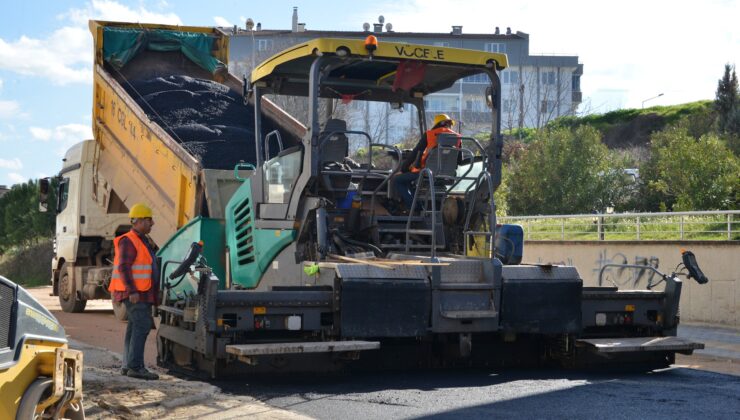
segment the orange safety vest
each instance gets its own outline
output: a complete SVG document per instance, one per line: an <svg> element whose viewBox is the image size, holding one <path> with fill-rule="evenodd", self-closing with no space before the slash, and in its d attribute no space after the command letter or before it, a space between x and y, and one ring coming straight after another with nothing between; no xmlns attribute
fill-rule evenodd
<svg viewBox="0 0 740 420"><path fill-rule="evenodd" d="M419 169L413 165L410 168L410 172L417 173L426 166L426 162L429 154L433 148L437 147L437 138L439 134L449 134L460 135L454 131L447 127L439 127L426 131L426 147L422 155ZM458 137L457 148L461 148L461 139Z"/></svg>
<svg viewBox="0 0 740 420"><path fill-rule="evenodd" d="M136 250L136 257L131 267L132 275L135 287L138 292L145 292L152 288L153 266L153 260L149 250L139 236L134 230L130 231L114 239L115 254L114 263L114 268L110 284L108 288L109 292L118 291L127 291L123 275L119 269L120 260L119 243L122 238L127 237L132 243Z"/></svg>

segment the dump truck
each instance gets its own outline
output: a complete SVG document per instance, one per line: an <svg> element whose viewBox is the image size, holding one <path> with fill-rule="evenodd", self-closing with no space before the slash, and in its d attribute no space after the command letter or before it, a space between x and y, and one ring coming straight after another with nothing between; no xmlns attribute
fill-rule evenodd
<svg viewBox="0 0 740 420"><path fill-rule="evenodd" d="M70 419L84 419L82 380L83 366L83 355L81 351L70 349L64 329L52 314L23 288L0 275L0 389L0 418L9 419L61 418Z"/></svg>
<svg viewBox="0 0 740 420"><path fill-rule="evenodd" d="M60 171L56 203L45 203L50 182L42 179L42 206L57 211L54 255L51 265L51 282L64 312L82 312L89 299L111 299L107 289L112 273L113 239L131 228L127 209L134 203L145 202L154 210L156 221L151 237L155 244L163 244L191 219L201 215L223 218L226 203L240 182L233 177L235 164L254 164L253 104L242 104L243 81L228 72L228 37L217 28L117 23L91 20L90 26L95 48L92 124L94 139L81 142L67 151ZM279 127L286 142L301 138L306 127L266 99L261 123L265 128ZM114 312L119 319L126 319L125 306L114 301Z"/></svg>
<svg viewBox="0 0 740 420"><path fill-rule="evenodd" d="M584 287L575 266L522 264L522 227L497 225L494 193L501 182L500 72L508 66L507 55L445 47L386 42L370 36L365 40L322 38L300 43L258 64L245 85L245 98L254 105L254 165L251 172L233 174L238 182L220 217L200 214L178 229L159 249L162 298L157 339L159 365L192 374L214 377L236 373L327 371L351 366L371 368L421 366L496 365L551 362L567 366L600 364L654 368L671 365L677 352L688 354L704 345L675 337L682 282L677 274L662 276L662 284L638 291ZM378 123L365 118L374 105L411 113L412 138L424 137L437 98L451 92L484 105L489 136L484 142L462 135L439 135L436 146L427 150L425 166L416 175L411 208L399 205L394 178L406 153L398 147L380 142L365 128ZM300 140L275 142L276 134L260 124L268 110L265 99L280 103L307 101L306 130ZM466 78L486 83L466 83L465 90L455 83ZM695 261L684 259L698 281Z"/></svg>

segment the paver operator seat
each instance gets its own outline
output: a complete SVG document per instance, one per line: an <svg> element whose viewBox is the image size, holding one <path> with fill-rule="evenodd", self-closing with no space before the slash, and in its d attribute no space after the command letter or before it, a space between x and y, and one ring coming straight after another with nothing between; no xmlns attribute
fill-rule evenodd
<svg viewBox="0 0 740 420"><path fill-rule="evenodd" d="M319 164L321 172L321 180L322 188L330 192L334 198L340 199L345 197L351 181L352 175L352 170L345 164L345 159L348 155L349 149L349 143L346 135L347 127L346 121L339 119L328 119L319 137L321 142Z"/></svg>
<svg viewBox="0 0 740 420"><path fill-rule="evenodd" d="M440 134L437 140L437 146L430 150L425 163L425 167L431 170L434 178L433 183L437 205L437 209L441 209L441 205L445 198L450 187L455 184L457 173L457 168L460 161L461 150L457 147L460 136L448 134ZM428 205L427 200L431 198L427 191L428 187L427 181L422 181L419 190L418 202L425 206ZM417 180L412 184L415 188Z"/></svg>

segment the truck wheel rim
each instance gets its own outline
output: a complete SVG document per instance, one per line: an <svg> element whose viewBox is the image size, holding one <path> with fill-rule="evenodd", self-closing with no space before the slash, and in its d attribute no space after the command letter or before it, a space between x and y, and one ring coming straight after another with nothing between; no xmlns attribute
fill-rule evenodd
<svg viewBox="0 0 740 420"><path fill-rule="evenodd" d="M64 301L69 300L71 294L69 288L70 287L69 276L65 274L65 275L62 276L60 283L60 288L59 292L60 296Z"/></svg>

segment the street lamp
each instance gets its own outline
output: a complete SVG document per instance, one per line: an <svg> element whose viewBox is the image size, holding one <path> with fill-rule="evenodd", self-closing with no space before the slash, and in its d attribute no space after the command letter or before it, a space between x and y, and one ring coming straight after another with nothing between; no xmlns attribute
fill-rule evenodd
<svg viewBox="0 0 740 420"><path fill-rule="evenodd" d="M655 99L664 95L664 93L661 93L656 96L652 97L642 101L642 107L644 110L644 107L645 103L651 100Z"/></svg>

